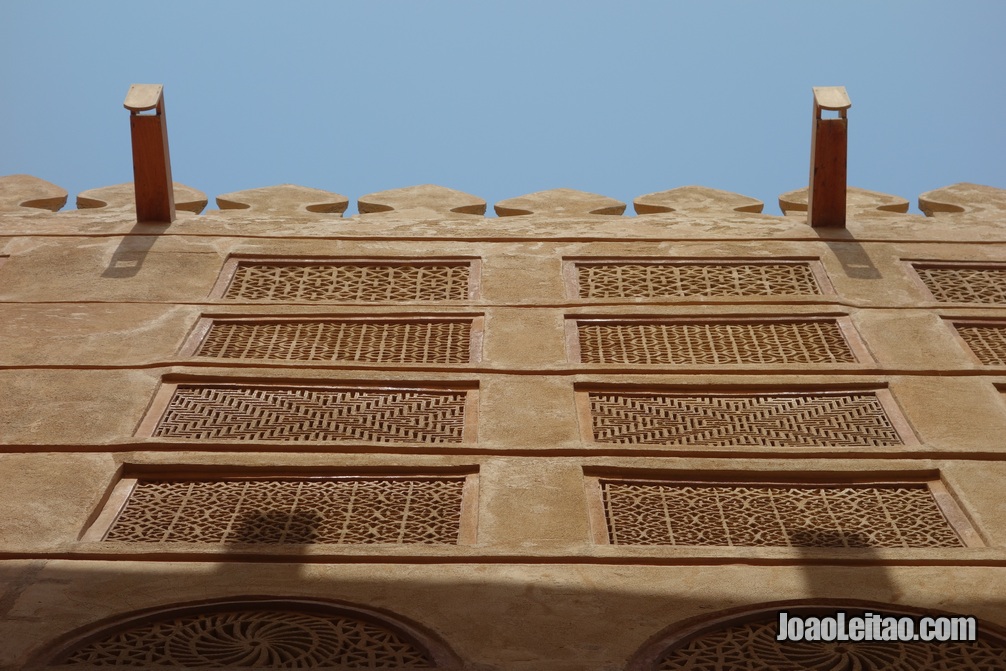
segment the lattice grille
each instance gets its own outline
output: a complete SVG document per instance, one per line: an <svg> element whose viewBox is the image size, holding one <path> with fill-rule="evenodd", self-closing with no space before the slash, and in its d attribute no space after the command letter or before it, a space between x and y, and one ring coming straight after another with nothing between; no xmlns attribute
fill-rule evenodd
<svg viewBox="0 0 1006 671"><path fill-rule="evenodd" d="M470 359L471 320L409 321L311 320L292 321L214 321L199 349L198 357L268 359L290 361L344 361L386 363L426 363L457 364L468 363Z"/></svg>
<svg viewBox="0 0 1006 671"><path fill-rule="evenodd" d="M706 262L684 263L602 262L576 264L580 298L651 298L662 297L816 295L822 293L810 264L804 262L776 263L726 262L712 263Z"/></svg>
<svg viewBox="0 0 1006 671"><path fill-rule="evenodd" d="M412 544L456 544L458 540L464 478L360 478L336 479L184 481L138 481L123 510L105 536L105 541L154 542L291 544L298 543L364 544L383 543Z"/></svg>
<svg viewBox="0 0 1006 671"><path fill-rule="evenodd" d="M589 400L594 438L596 442L626 444L667 444L697 446L776 446L787 447L840 446L859 447L897 445L903 443L876 395L871 393L779 395L761 394L702 395L654 394L630 394L589 392Z"/></svg>
<svg viewBox="0 0 1006 671"><path fill-rule="evenodd" d="M223 298L256 301L428 301L466 300L469 294L470 266L469 262L414 263L315 262L280 263L244 261L238 263L234 276Z"/></svg>
<svg viewBox="0 0 1006 671"><path fill-rule="evenodd" d="M971 325L957 324L956 328L961 337L982 363L988 365L1006 365L1006 325Z"/></svg>
<svg viewBox="0 0 1006 671"><path fill-rule="evenodd" d="M653 668L658 671L919 671L987 671L1006 668L1006 647L981 638L975 642L917 642L905 643L894 641L819 641L797 642L776 640L779 620L773 613L769 618L723 627L703 633L676 646L662 656Z"/></svg>
<svg viewBox="0 0 1006 671"><path fill-rule="evenodd" d="M466 393L459 391L399 391L302 387L293 388L180 385L175 391L162 418L153 432L154 437L199 439L295 441L337 441L348 440L385 442L458 443L463 441Z"/></svg>
<svg viewBox="0 0 1006 671"><path fill-rule="evenodd" d="M786 364L809 363L854 363L856 359L836 320L806 320L800 321L735 322L644 322L613 324L580 322L578 328L581 361L586 363L657 364Z"/></svg>
<svg viewBox="0 0 1006 671"><path fill-rule="evenodd" d="M925 285L938 302L993 304L1006 303L1006 268L987 268L962 266L914 264L914 268Z"/></svg>
<svg viewBox="0 0 1006 671"><path fill-rule="evenodd" d="M434 666L428 653L406 638L383 626L355 618L304 612L273 610L233 610L181 616L138 625L84 645L68 657L64 663L104 667L229 669L233 668L282 669L346 668L355 669L428 669Z"/></svg>
<svg viewBox="0 0 1006 671"><path fill-rule="evenodd" d="M941 511L927 486L923 484L885 487L858 485L807 486L711 485L646 483L625 481L601 481L610 543L624 545L641 545L783 547L883 547L887 548L964 547L961 541Z"/></svg>

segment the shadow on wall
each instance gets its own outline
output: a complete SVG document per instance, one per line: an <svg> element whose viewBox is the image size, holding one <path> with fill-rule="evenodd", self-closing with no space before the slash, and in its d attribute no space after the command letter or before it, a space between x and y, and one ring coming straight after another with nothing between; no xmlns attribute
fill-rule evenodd
<svg viewBox="0 0 1006 671"><path fill-rule="evenodd" d="M283 640L300 640L292 632L316 632L303 640L357 641L365 647L392 634L404 639L443 644L443 664L432 668L489 671L586 671L621 671L646 645L661 644L657 656L681 639L683 627L708 632L729 613L757 611L771 620L787 603L833 609L890 603L890 612L910 610L898 583L919 585L910 605L1001 621L1006 610L1004 595L987 590L978 597L926 590L927 580L947 567L884 566L870 549L856 549L854 562L816 548L803 548L803 560L766 566L693 562L681 564L500 565L493 562L407 563L390 556L312 558L310 540L316 536L314 517L262 510L245 517L227 554L214 556L216 563L178 561L169 557L105 561L60 561L4 566L0 579L9 587L0 618L0 635L8 648L1 658L9 671L50 668L51 659L65 659L72 642L93 641L122 628L122 622L148 624L158 617L196 617L200 625L173 627L181 632L199 631L218 643L241 632L284 631ZM285 532L300 554L270 557L252 554L248 540ZM324 631L342 632L318 637L315 602L363 615L326 620ZM629 666L641 670L692 668L661 665L652 655L648 666ZM796 533L796 542L819 541L820 532ZM310 655L313 648L297 644L282 654ZM229 613L224 620L205 617L208 611ZM847 535L842 544L857 545L857 538ZM399 654L385 645L381 654ZM256 668L232 662L229 668ZM277 610L294 616L276 619Z"/></svg>
<svg viewBox="0 0 1006 671"><path fill-rule="evenodd" d="M813 596L830 597L840 594L846 586L836 581L830 566L820 558L822 548L840 548L854 551L857 564L870 573L871 582L876 593L894 595L898 593L897 587L890 574L888 567L884 565L875 547L876 541L867 535L856 531L836 531L832 529L798 529L790 532L790 542L803 556L801 563L801 574L804 580L806 593Z"/></svg>
<svg viewBox="0 0 1006 671"><path fill-rule="evenodd" d="M292 545L306 552L308 545L313 543L318 537L318 527L321 522L321 517L316 511L299 509L293 511L279 509L275 510L258 510L250 511L240 517L239 526L228 542L233 549L242 544L287 544Z"/></svg>
<svg viewBox="0 0 1006 671"><path fill-rule="evenodd" d="M959 613L945 612L942 598L937 608L919 608L895 603L902 600L895 580L874 548L874 540L867 533L804 529L790 533L791 546L805 555L798 568L805 581L807 598L738 606L676 622L650 639L627 665L626 671L737 671L741 669L809 671L849 671L864 669L911 671L938 668L947 671L976 671L980 669L1006 669L1006 630L974 618L958 617L976 612L970 606L958 604ZM978 641L910 642L878 638L893 633L891 626L909 616L917 626L923 616L949 616L958 621L945 626L960 626L961 633L977 633ZM833 559L822 558L822 548L842 548L856 551L855 566L841 566ZM852 640L848 626L854 618L860 618L874 640ZM835 596L858 593L856 599Z"/></svg>
<svg viewBox="0 0 1006 671"><path fill-rule="evenodd" d="M839 261L846 276L852 279L880 279L882 275L873 263L862 244L859 243L847 229L811 229L821 237L825 237L821 230L827 230L825 243ZM843 239L839 241L833 240L837 237Z"/></svg>
<svg viewBox="0 0 1006 671"><path fill-rule="evenodd" d="M155 224L143 223L134 225L132 229L122 238L113 254L107 267L102 273L102 278L130 278L135 276L141 268L148 254L158 239L158 236L166 231L170 224Z"/></svg>

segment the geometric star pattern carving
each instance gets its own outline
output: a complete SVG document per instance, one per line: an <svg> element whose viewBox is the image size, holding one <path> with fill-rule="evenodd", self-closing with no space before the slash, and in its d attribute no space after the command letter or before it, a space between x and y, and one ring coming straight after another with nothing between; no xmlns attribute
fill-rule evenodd
<svg viewBox="0 0 1006 671"><path fill-rule="evenodd" d="M125 505L103 540L126 542L249 543L266 544L366 544L385 543L408 544L457 544L460 525L464 478L384 478L356 477L331 479L259 479L204 481L138 481Z"/></svg>
<svg viewBox="0 0 1006 671"><path fill-rule="evenodd" d="M238 263L234 276L224 295L226 299L261 301L315 302L320 301L429 301L464 300L468 299L470 262L442 262L433 264L341 262L315 262L277 263L247 261Z"/></svg>
<svg viewBox="0 0 1006 671"><path fill-rule="evenodd" d="M368 441L402 443L460 443L463 439L466 393L462 391L424 391L357 389L338 389L319 387L282 387L178 385L153 433L153 437L197 439L296 441Z"/></svg>
<svg viewBox="0 0 1006 671"><path fill-rule="evenodd" d="M394 322L381 320L365 321L356 320L266 321L224 321L214 320L197 354L204 357L299 361L350 361L380 363L431 363L452 364L469 363L471 319L467 320L409 321Z"/></svg>
<svg viewBox="0 0 1006 671"><path fill-rule="evenodd" d="M765 619L713 629L685 640L664 653L653 667L655 671L970 671L993 671L1006 669L1006 649L1001 642L981 637L975 642L820 641L801 642L777 641L778 620L774 613L769 621Z"/></svg>
<svg viewBox="0 0 1006 671"><path fill-rule="evenodd" d="M913 264L914 269L937 302L984 304L1006 304L1006 268L985 268L969 266L955 266L947 264L934 265L926 264Z"/></svg>
<svg viewBox="0 0 1006 671"><path fill-rule="evenodd" d="M886 486L864 485L783 485L659 483L601 480L610 543L620 545L720 546L769 547L904 548L963 547L963 543L939 508L928 487L922 483Z"/></svg>
<svg viewBox="0 0 1006 671"><path fill-rule="evenodd" d="M580 298L653 298L660 297L818 295L821 290L808 263L797 262L785 263L720 262L668 263L619 262L576 263Z"/></svg>
<svg viewBox="0 0 1006 671"><path fill-rule="evenodd" d="M764 364L855 363L856 359L835 320L806 320L802 321L732 322L645 322L610 324L579 322L578 329L581 358L582 363L663 364Z"/></svg>
<svg viewBox="0 0 1006 671"><path fill-rule="evenodd" d="M594 440L601 443L699 446L860 447L900 445L902 441L875 394L864 392L833 394L734 394L726 395L590 392L589 401Z"/></svg>
<svg viewBox="0 0 1006 671"><path fill-rule="evenodd" d="M63 664L97 667L121 667L151 669L235 669L433 669L431 656L413 641L379 624L348 616L279 610L235 609L171 617L133 626L86 644L65 656Z"/></svg>

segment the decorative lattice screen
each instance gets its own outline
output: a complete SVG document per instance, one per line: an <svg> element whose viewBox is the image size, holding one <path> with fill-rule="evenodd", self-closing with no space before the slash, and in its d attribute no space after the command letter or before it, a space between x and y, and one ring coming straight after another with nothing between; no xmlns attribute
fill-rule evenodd
<svg viewBox="0 0 1006 671"><path fill-rule="evenodd" d="M806 262L773 263L769 262L698 262L660 263L636 261L614 262L579 262L575 264L580 298L644 298L706 296L763 296L814 295L822 293L810 264Z"/></svg>
<svg viewBox="0 0 1006 671"><path fill-rule="evenodd" d="M652 668L657 671L738 671L750 669L780 671L835 671L839 670L916 671L927 669L946 671L981 671L1006 668L1006 650L1001 641L992 641L984 636L973 642L821 641L778 641L778 616L771 612L753 621L717 626L677 644L660 656ZM837 610L849 612L849 607L832 605L810 612L802 611L795 613L803 617L828 615L832 617ZM855 609L849 614L861 617L864 611Z"/></svg>
<svg viewBox="0 0 1006 671"><path fill-rule="evenodd" d="M148 622L133 625L92 641L63 656L60 662L71 666L102 667L193 669L427 669L436 668L430 654L410 638L378 622L345 615L278 609L235 608L155 618Z"/></svg>
<svg viewBox="0 0 1006 671"><path fill-rule="evenodd" d="M880 547L903 548L960 547L964 545L942 512L926 483L915 483L886 486L856 485L788 485L663 483L601 480L610 543L621 545L810 547Z"/></svg>
<svg viewBox="0 0 1006 671"><path fill-rule="evenodd" d="M917 263L912 266L937 302L984 304L995 304L1006 303L1006 267L986 267L967 265Z"/></svg>
<svg viewBox="0 0 1006 671"><path fill-rule="evenodd" d="M772 364L855 363L856 358L836 320L814 320L730 321L646 321L613 323L581 321L577 324L580 358L583 363L613 364Z"/></svg>
<svg viewBox="0 0 1006 671"><path fill-rule="evenodd" d="M137 480L122 510L104 536L107 541L158 543L167 542L205 543L316 544L457 544L459 535L464 478L400 477L346 477L332 478L201 480Z"/></svg>
<svg viewBox="0 0 1006 671"><path fill-rule="evenodd" d="M344 261L318 262L273 261L238 261L232 280L222 296L227 299L254 301L318 302L357 301L373 302L392 301L459 301L469 299L471 265L468 261L415 263L400 262L392 263Z"/></svg>
<svg viewBox="0 0 1006 671"><path fill-rule="evenodd" d="M1006 323L1002 324L956 324L955 326L961 338L983 364L990 365L1006 365Z"/></svg>
<svg viewBox="0 0 1006 671"><path fill-rule="evenodd" d="M703 446L768 446L791 447L835 446L862 447L900 445L903 441L875 393L721 394L632 393L592 391L587 393L593 440L602 443Z"/></svg>
<svg viewBox="0 0 1006 671"><path fill-rule="evenodd" d="M436 320L362 320L314 319L310 320L213 320L197 352L196 356L231 359L235 358L289 361L336 361L382 363L419 363L462 364L470 362L472 319Z"/></svg>
<svg viewBox="0 0 1006 671"><path fill-rule="evenodd" d="M238 386L194 385L177 385L152 433L154 437L206 440L333 441L369 441L399 443L460 443L464 440L466 392L449 390L398 390L355 388Z"/></svg>

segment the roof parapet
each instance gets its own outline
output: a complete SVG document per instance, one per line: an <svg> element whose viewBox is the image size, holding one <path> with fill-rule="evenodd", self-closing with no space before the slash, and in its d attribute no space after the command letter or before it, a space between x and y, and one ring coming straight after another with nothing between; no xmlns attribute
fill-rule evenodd
<svg viewBox="0 0 1006 671"><path fill-rule="evenodd" d="M497 202L494 208L499 217L535 214L562 215L601 215L618 216L622 215L626 207L625 203L605 196L567 188L561 188L537 192Z"/></svg>
<svg viewBox="0 0 1006 671"><path fill-rule="evenodd" d="M89 209L104 208L117 209L128 208L133 205L136 199L133 183L128 182L122 184L100 187L86 190L79 193L76 198L76 205L78 209ZM172 198L175 205L175 209L199 214L208 205L208 199L205 193L197 189L178 183L173 183Z"/></svg>
<svg viewBox="0 0 1006 671"><path fill-rule="evenodd" d="M132 84L123 103L130 112L130 122L137 222L171 223L175 218L175 209L163 93L163 86L158 84Z"/></svg>
<svg viewBox="0 0 1006 671"><path fill-rule="evenodd" d="M18 211L22 208L35 208L49 210L55 212L61 209L67 202L68 194L66 190L45 180L29 175L17 174L0 177L0 211Z"/></svg>
<svg viewBox="0 0 1006 671"><path fill-rule="evenodd" d="M908 212L910 204L908 200L899 196L855 187L846 187L843 200L844 210L859 213L868 213L878 211L903 214ZM809 189L803 188L784 193L779 196L779 206L785 215L791 215L808 211Z"/></svg>
<svg viewBox="0 0 1006 671"><path fill-rule="evenodd" d="M732 192L700 186L693 185L679 187L669 190L639 196L633 202L635 212L639 215L672 212L711 211L732 211L744 213L761 213L763 209L762 201Z"/></svg>
<svg viewBox="0 0 1006 671"><path fill-rule="evenodd" d="M1000 213L1006 213L1006 190L994 187L969 183L958 183L925 192L919 196L919 208L928 217L943 216L957 213L990 211Z"/></svg>
<svg viewBox="0 0 1006 671"><path fill-rule="evenodd" d="M433 184L425 184L371 193L358 198L358 209L361 214L372 214L384 212L424 209L434 212L445 214L450 213L483 216L487 206L485 199L464 192Z"/></svg>
<svg viewBox="0 0 1006 671"><path fill-rule="evenodd" d="M341 194L292 184L277 185L233 192L217 196L216 203L221 210L250 210L257 213L266 212L277 214L294 214L306 212L325 214L336 214L340 216L348 207L349 199Z"/></svg>

